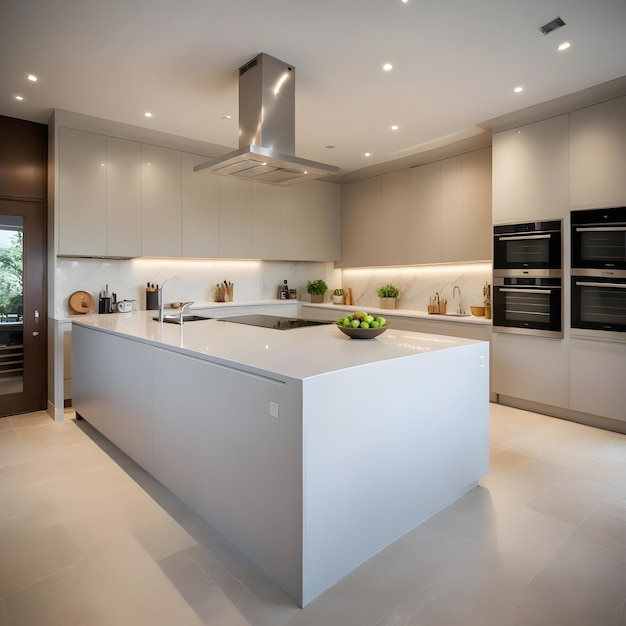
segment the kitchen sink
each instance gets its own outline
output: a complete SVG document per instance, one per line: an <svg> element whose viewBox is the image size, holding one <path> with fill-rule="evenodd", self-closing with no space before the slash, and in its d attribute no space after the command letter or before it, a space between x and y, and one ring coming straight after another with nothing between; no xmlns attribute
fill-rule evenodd
<svg viewBox="0 0 626 626"><path fill-rule="evenodd" d="M206 320L213 319L207 317L191 314L185 314L182 318L183 323L186 322ZM163 315L163 323L181 324L181 315L173 315ZM158 316L154 316L152 320L159 321Z"/></svg>

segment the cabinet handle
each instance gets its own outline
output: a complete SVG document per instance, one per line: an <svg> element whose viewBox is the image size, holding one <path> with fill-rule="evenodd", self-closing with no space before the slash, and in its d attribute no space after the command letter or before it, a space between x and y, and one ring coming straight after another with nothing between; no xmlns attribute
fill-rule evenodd
<svg viewBox="0 0 626 626"><path fill-rule="evenodd" d="M599 287L603 288L606 287L622 289L626 289L626 283L611 283L593 282L577 281L575 286L588 287Z"/></svg>
<svg viewBox="0 0 626 626"><path fill-rule="evenodd" d="M515 293L536 294L549 294L553 291L549 289L526 289L504 288L497 288L499 292Z"/></svg>
<svg viewBox="0 0 626 626"><path fill-rule="evenodd" d="M626 226L601 226L597 227L577 227L575 232L622 232L626 231Z"/></svg>
<svg viewBox="0 0 626 626"><path fill-rule="evenodd" d="M529 235L507 236L502 236L498 237L499 241L512 241L527 240L548 239L552 236L549 234L538 234L536 235Z"/></svg>

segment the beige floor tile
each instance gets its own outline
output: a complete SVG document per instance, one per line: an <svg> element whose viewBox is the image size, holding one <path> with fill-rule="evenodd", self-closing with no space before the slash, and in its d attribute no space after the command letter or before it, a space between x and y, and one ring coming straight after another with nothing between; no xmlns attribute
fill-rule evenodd
<svg viewBox="0 0 626 626"><path fill-rule="evenodd" d="M176 521L164 513L158 517L142 523L131 526L129 530L139 543L151 556L157 562L171 555L196 545L195 541Z"/></svg>
<svg viewBox="0 0 626 626"><path fill-rule="evenodd" d="M151 558L127 531L120 531L117 535L87 550L82 560L73 567L81 582L90 601L106 624L121 626L135 626L142 624L153 626L197 626L202 623L192 609Z"/></svg>

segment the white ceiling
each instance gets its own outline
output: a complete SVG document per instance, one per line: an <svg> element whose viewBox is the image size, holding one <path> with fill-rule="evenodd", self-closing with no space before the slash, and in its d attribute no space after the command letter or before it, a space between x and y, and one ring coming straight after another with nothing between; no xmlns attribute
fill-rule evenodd
<svg viewBox="0 0 626 626"><path fill-rule="evenodd" d="M217 144L227 151L238 147L238 68L262 51L296 66L296 155L341 167L341 174L396 159L484 132L486 121L626 75L626 0L407 0L183 0L2 0L0 7L0 114L46 123L55 107ZM537 28L560 15L567 25L545 36ZM569 50L557 53L556 46L564 40L572 42ZM37 84L26 81L28 72L39 76ZM387 61L394 65L388 74L380 68ZM518 84L525 88L520 95L512 91ZM153 113L151 120L144 117L145 110Z"/></svg>

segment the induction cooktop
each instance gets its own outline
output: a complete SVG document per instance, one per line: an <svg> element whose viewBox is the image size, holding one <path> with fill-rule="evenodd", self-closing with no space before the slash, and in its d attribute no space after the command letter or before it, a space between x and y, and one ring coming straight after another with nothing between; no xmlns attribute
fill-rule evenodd
<svg viewBox="0 0 626 626"><path fill-rule="evenodd" d="M272 315L255 314L253 315L245 315L222 318L219 318L218 321L230 322L267 328L282 330L288 330L298 328L330 324L333 322L276 316Z"/></svg>

